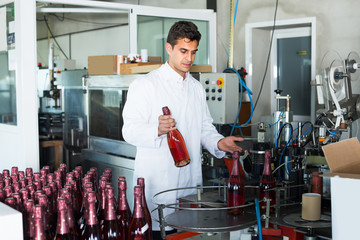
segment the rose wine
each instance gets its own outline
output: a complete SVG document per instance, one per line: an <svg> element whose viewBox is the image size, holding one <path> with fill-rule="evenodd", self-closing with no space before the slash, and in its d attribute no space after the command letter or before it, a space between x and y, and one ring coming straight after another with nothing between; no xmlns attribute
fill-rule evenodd
<svg viewBox="0 0 360 240"><path fill-rule="evenodd" d="M227 189L227 206L230 207L240 206L244 205L245 201L245 187L243 181L241 177L240 172L239 160L240 154L238 151L234 151L232 158L233 158L233 166L231 174L228 180ZM233 215L238 215L244 213L244 208L240 207L238 208L229 209L228 212Z"/></svg>
<svg viewBox="0 0 360 240"><path fill-rule="evenodd" d="M67 215L68 207L66 203L66 199L61 197L60 196L57 200L58 217L57 220L57 227L56 234L54 239L57 240L71 240L71 236L70 235L68 222Z"/></svg>
<svg viewBox="0 0 360 240"><path fill-rule="evenodd" d="M150 231L148 223L147 224L142 208L143 210L142 201L142 190L140 186L135 186L134 189L134 207L133 214L129 227L129 233L128 231L129 240L150 240L149 237L148 231Z"/></svg>
<svg viewBox="0 0 360 240"><path fill-rule="evenodd" d="M36 206L33 206L32 218L34 223L34 239L39 240L44 240L53 239L45 230L44 220L45 216L45 214L43 206L39 205L34 205Z"/></svg>
<svg viewBox="0 0 360 240"><path fill-rule="evenodd" d="M140 178L137 179L137 185L139 185L142 189L142 204L145 217L146 220L149 226L150 231L149 232L149 239L152 239L152 222L151 215L146 202L145 193L145 179L140 177Z"/></svg>
<svg viewBox="0 0 360 240"><path fill-rule="evenodd" d="M70 192L66 192L62 194L62 197L66 199L67 205L69 206L67 212L68 221L69 227L69 232L72 240L76 240L79 239L80 233L80 229L77 224L74 217L73 210L72 205L73 207L73 198L71 193Z"/></svg>
<svg viewBox="0 0 360 240"><path fill-rule="evenodd" d="M270 206L276 204L276 197L275 182L271 169L271 151L267 150L265 153L265 158L263 174L260 180L259 193L260 208L260 212L265 215L266 209L266 201L261 201L265 198L271 199L270 204ZM273 189L274 190L269 190L269 189Z"/></svg>
<svg viewBox="0 0 360 240"><path fill-rule="evenodd" d="M177 129L170 131L167 135L168 144L175 163L175 166L180 167L186 166L190 163L190 159L185 142L182 135L181 134ZM170 115L170 111L168 107L166 106L162 108L164 116L165 115Z"/></svg>
<svg viewBox="0 0 360 240"><path fill-rule="evenodd" d="M105 194L105 200L104 219L102 227L101 225L102 239L107 240L115 240L120 239L120 226L118 221L117 220L115 211L114 190L112 187L107 187L104 192Z"/></svg>
<svg viewBox="0 0 360 240"><path fill-rule="evenodd" d="M86 224L82 233L82 235L81 239L86 240L100 240L101 238L101 232L96 213L96 195L95 191L89 191L86 196L87 204L87 211L85 212L86 216L85 218L86 222Z"/></svg>
<svg viewBox="0 0 360 240"><path fill-rule="evenodd" d="M131 211L130 211L126 195L127 186L125 177L119 177L118 180L118 205L116 213L118 221L120 225L120 229L121 233L120 235L122 240L127 240L128 238L128 230L131 218Z"/></svg>

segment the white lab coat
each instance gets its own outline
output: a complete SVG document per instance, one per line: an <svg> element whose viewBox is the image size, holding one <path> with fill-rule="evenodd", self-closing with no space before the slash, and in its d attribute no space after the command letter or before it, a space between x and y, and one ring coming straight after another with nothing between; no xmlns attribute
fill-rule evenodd
<svg viewBox="0 0 360 240"><path fill-rule="evenodd" d="M152 202L166 204L176 203L177 198L196 193L192 190L172 191L161 195L153 200L153 196L157 193L166 190L184 187L194 187L202 184L201 155L201 143L210 153L219 158L221 158L226 154L218 149L217 143L223 136L218 133L213 125L206 101L205 92L200 82L195 79L187 72L185 80L166 63L159 68L137 79L130 85L125 106L123 112L124 125L122 130L124 138L127 142L138 147L135 160L134 183L138 177L145 177L146 198L150 212L158 206ZM163 115L162 110L163 106L168 106L175 121L177 128L181 133L185 141L191 161L187 166L179 168L175 166L168 145L166 135L158 136L158 116ZM159 230L159 224L153 220L153 230ZM164 212L165 216L174 211L167 208ZM158 212L154 211L151 215L158 220Z"/></svg>

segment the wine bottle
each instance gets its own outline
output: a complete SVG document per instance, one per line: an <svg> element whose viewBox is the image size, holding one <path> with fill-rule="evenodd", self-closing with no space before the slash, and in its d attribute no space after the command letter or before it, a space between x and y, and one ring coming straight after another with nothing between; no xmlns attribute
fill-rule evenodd
<svg viewBox="0 0 360 240"><path fill-rule="evenodd" d="M71 193L70 192L66 192L62 194L62 197L66 199L66 202L68 206L67 213L67 218L69 226L69 232L72 240L76 240L79 239L80 235L80 229L77 224L74 217L72 205L73 205L73 198Z"/></svg>
<svg viewBox="0 0 360 240"><path fill-rule="evenodd" d="M243 181L241 177L240 172L239 160L240 154L238 151L234 151L232 157L233 161L233 165L231 174L228 180L227 189L227 206L230 207L240 206L244 205L245 201L245 187ZM233 215L238 215L244 212L244 208L240 207L238 208L229 209L228 212Z"/></svg>
<svg viewBox="0 0 360 240"><path fill-rule="evenodd" d="M16 204L16 209L21 212L23 212L23 205L21 195L19 192L15 192L11 195L13 199L14 197Z"/></svg>
<svg viewBox="0 0 360 240"><path fill-rule="evenodd" d="M11 195L13 192L13 190L11 186L7 186L3 188L5 189L4 190L6 194L7 199L9 197L11 197Z"/></svg>
<svg viewBox="0 0 360 240"><path fill-rule="evenodd" d="M102 239L107 240L114 240L121 239L120 236L120 226L116 218L115 208L114 195L114 189L111 187L107 187L104 192L105 196L105 204L104 215L104 219L103 223L101 227Z"/></svg>
<svg viewBox="0 0 360 240"><path fill-rule="evenodd" d="M18 172L18 167L17 166L13 166L11 169L11 175L16 174L17 176Z"/></svg>
<svg viewBox="0 0 360 240"><path fill-rule="evenodd" d="M122 236L122 238L120 239L127 240L128 238L128 230L131 219L131 212L128 203L127 199L126 194L127 187L125 177L119 177L118 180L118 204L116 213L118 221L120 225L121 232L120 236Z"/></svg>
<svg viewBox="0 0 360 240"><path fill-rule="evenodd" d="M271 169L271 151L267 150L266 152L265 150L265 157L264 168L262 176L260 180L259 193L260 207L260 211L263 215L266 211L266 201L260 201L265 199L266 198L271 199L270 203L270 207L276 203L276 197L275 182ZM269 190L269 189L273 189L274 190Z"/></svg>
<svg viewBox="0 0 360 240"><path fill-rule="evenodd" d="M43 168L41 170L40 168L40 173L41 177L42 177L46 178L47 174L47 170Z"/></svg>
<svg viewBox="0 0 360 240"><path fill-rule="evenodd" d="M24 228L24 239L28 240L29 239L33 239L34 237L34 225L32 217L33 206L35 205L33 200L31 198L24 203L25 207Z"/></svg>
<svg viewBox="0 0 360 240"><path fill-rule="evenodd" d="M101 238L101 232L96 213L96 209L95 205L96 201L96 195L95 191L91 191L86 194L87 203L87 210L85 220L86 220L86 224L82 233L82 240L100 240Z"/></svg>
<svg viewBox="0 0 360 240"><path fill-rule="evenodd" d="M14 209L17 210L16 207L16 200L12 197L7 197L5 200L5 204Z"/></svg>
<svg viewBox="0 0 360 240"><path fill-rule="evenodd" d="M150 231L149 232L149 239L152 239L152 221L150 212L147 205L145 194L145 179L141 177L140 176L137 180L137 185L139 185L142 189L142 204L145 217L146 220L149 226Z"/></svg>
<svg viewBox="0 0 360 240"><path fill-rule="evenodd" d="M47 196L44 194L43 195L38 196L38 201L39 205L43 206L44 218L43 217L44 222L44 226L45 230L51 238L54 238L54 233L56 229L56 219L53 218L55 217L49 208L50 206Z"/></svg>
<svg viewBox="0 0 360 240"><path fill-rule="evenodd" d="M182 137L181 133L176 129L169 132L168 131L167 137L169 148L175 163L175 166L180 167L186 166L190 163L190 159L183 136ZM162 108L164 116L165 115L170 115L170 111L168 107L166 106Z"/></svg>
<svg viewBox="0 0 360 240"><path fill-rule="evenodd" d="M88 206L87 200L87 196L88 192L93 191L93 188L89 186L84 188L84 193L82 205L80 211L80 218L77 220L80 227L81 235L83 231L85 226L87 214L87 204Z"/></svg>
<svg viewBox="0 0 360 240"><path fill-rule="evenodd" d="M13 182L11 186L12 186L14 193L15 193L19 192L20 188L20 183L18 182Z"/></svg>
<svg viewBox="0 0 360 240"><path fill-rule="evenodd" d="M73 203L74 215L75 219L79 219L80 217L80 210L82 202L82 198L80 190L78 187L77 182L74 180L69 182L72 186L73 190Z"/></svg>
<svg viewBox="0 0 360 240"><path fill-rule="evenodd" d="M32 218L34 223L34 239L39 240L45 240L52 239L52 238L45 230L44 221L45 215L43 206L39 205L34 205L36 206L33 206L32 214Z"/></svg>
<svg viewBox="0 0 360 240"><path fill-rule="evenodd" d="M148 231L150 231L148 223L147 223L143 212L142 199L142 190L140 186L135 186L134 189L134 206L133 215L129 226L128 237L129 240L150 240Z"/></svg>
<svg viewBox="0 0 360 240"><path fill-rule="evenodd" d="M106 181L107 180L102 177L99 181L99 185L100 199L100 203L98 205L97 213L99 218L98 219L100 222L100 226L102 226L104 218L104 211L106 202L105 201L106 197L105 195Z"/></svg>
<svg viewBox="0 0 360 240"><path fill-rule="evenodd" d="M3 178L10 177L10 171L7 169L3 169L3 175L2 173L3 177Z"/></svg>
<svg viewBox="0 0 360 240"><path fill-rule="evenodd" d="M24 171L18 171L18 178L20 179L24 179L25 177L25 175Z"/></svg>
<svg viewBox="0 0 360 240"><path fill-rule="evenodd" d="M59 197L57 200L58 217L57 220L57 227L56 234L54 239L57 240L71 240L71 236L70 235L68 222L67 217L67 213L68 209L65 198Z"/></svg>
<svg viewBox="0 0 360 240"><path fill-rule="evenodd" d="M28 176L32 176L33 174L33 169L31 168L26 168L25 171L25 175Z"/></svg>
<svg viewBox="0 0 360 240"><path fill-rule="evenodd" d="M6 194L4 190L0 190L0 202L4 202L6 198Z"/></svg>

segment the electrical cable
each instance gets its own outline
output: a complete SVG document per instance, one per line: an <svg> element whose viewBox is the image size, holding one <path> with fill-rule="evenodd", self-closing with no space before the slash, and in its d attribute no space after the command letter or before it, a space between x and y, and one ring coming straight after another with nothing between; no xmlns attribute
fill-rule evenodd
<svg viewBox="0 0 360 240"><path fill-rule="evenodd" d="M59 49L66 58L67 59L69 59L60 46L52 32L48 24L46 17L44 15L44 19L47 27L54 41L57 45Z"/></svg>
<svg viewBox="0 0 360 240"><path fill-rule="evenodd" d="M240 103L238 111L234 124L230 124L233 128L230 135L231 136L234 128L240 128L245 126L251 121L253 114L253 103L251 95L252 95L252 91L248 88L242 79L239 73L233 68L226 68L224 71L230 70L236 73L238 77L240 86L241 88L241 94ZM237 120L240 114L242 101L242 87L244 87L249 97L250 101L251 109L251 113L249 118L244 124L237 126L236 125Z"/></svg>
<svg viewBox="0 0 360 240"><path fill-rule="evenodd" d="M293 130L291 125L290 123L291 129L291 133L289 137L289 139L287 143L284 147L281 153L279 161L279 166L280 166L282 159L283 154L286 148L290 145L295 141L300 138L306 135L311 130L312 132L313 126L311 123L312 122L307 122L303 124L302 123L301 127L306 126L304 125L310 124L311 128L308 129L305 133L289 142L291 139L292 133L296 131L299 127ZM289 160L285 166L286 171L290 176L289 163L290 161ZM281 180L280 172L280 168L279 170L279 176Z"/></svg>
<svg viewBox="0 0 360 240"><path fill-rule="evenodd" d="M233 22L234 27L235 25L235 24L237 13L238 6L239 0L237 0L235 8L234 17Z"/></svg>
<svg viewBox="0 0 360 240"><path fill-rule="evenodd" d="M260 209L259 202L258 198L256 198L254 199L255 203L256 215L258 228L258 232L259 238L257 239L261 240L263 239L262 236L262 227L261 222Z"/></svg>
<svg viewBox="0 0 360 240"><path fill-rule="evenodd" d="M289 125L290 129L290 134L287 142L281 153L279 161L279 165L280 167L283 153L290 141L292 136L293 128L291 124L289 123L284 123L280 128L278 132L278 136L276 141L276 145L277 144L281 131L284 126ZM279 168L278 173L280 181L282 181L280 169Z"/></svg>
<svg viewBox="0 0 360 240"><path fill-rule="evenodd" d="M279 123L279 122L283 115L285 111L285 110L284 108L279 116L278 120L274 123L268 126L269 127L271 128L273 126Z"/></svg>
<svg viewBox="0 0 360 240"><path fill-rule="evenodd" d="M270 56L272 48L273 37L274 35L276 18L278 6L278 0L276 0L276 4L275 8L273 24L272 32L270 42L269 50L266 63L265 69L261 85L259 92L259 93L255 102L254 109L255 110L260 96L262 91L265 79L266 76L269 63Z"/></svg>

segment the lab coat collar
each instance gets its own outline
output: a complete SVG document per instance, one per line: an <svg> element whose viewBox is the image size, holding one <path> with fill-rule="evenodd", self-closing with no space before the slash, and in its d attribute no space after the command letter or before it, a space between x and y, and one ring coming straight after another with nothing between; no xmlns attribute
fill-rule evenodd
<svg viewBox="0 0 360 240"><path fill-rule="evenodd" d="M178 83L182 83L184 84L189 81L190 73L188 72L186 72L185 80L180 74L178 74L167 62L163 65L167 72L169 81L170 80L173 80L177 82Z"/></svg>

